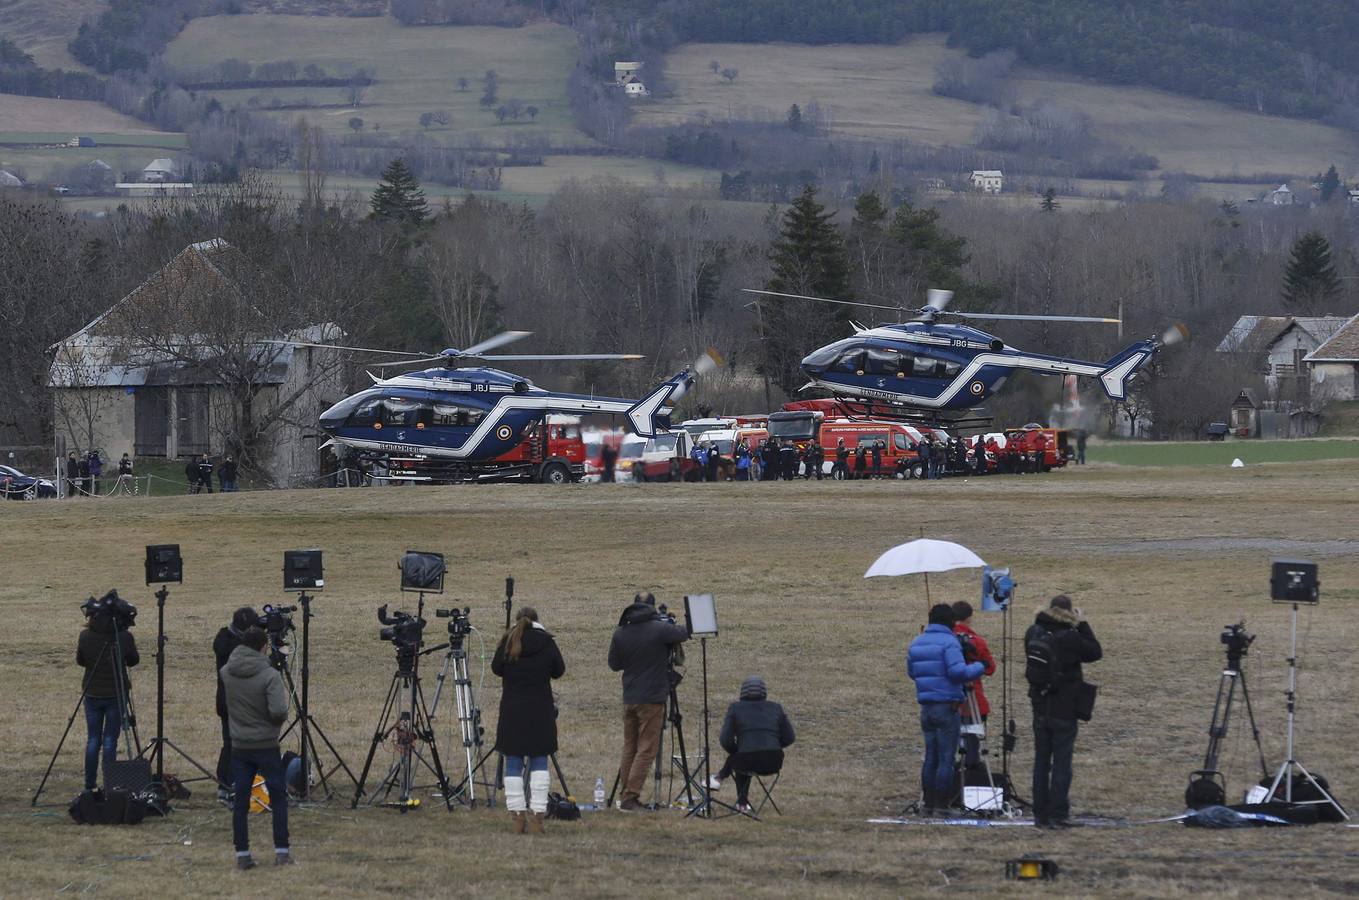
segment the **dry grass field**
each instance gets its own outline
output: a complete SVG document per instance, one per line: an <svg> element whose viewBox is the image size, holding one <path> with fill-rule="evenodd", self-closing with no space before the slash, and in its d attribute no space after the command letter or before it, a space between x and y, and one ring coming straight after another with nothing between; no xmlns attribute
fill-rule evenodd
<svg viewBox="0 0 1359 900"><path fill-rule="evenodd" d="M147 123L119 113L99 102L91 101L67 100L0 94L0 132L66 132L68 137L80 134L103 133L161 134Z"/></svg>
<svg viewBox="0 0 1359 900"><path fill-rule="evenodd" d="M1200 832L1165 823L1070 830L877 826L865 820L897 811L916 795L921 747L913 692L903 673L902 652L923 621L925 597L920 579L861 579L878 552L920 533L960 541L1017 573L1016 633L1053 592L1069 591L1088 614L1107 654L1088 674L1102 686L1096 720L1081 730L1073 806L1128 823L1178 813L1187 772L1199 766L1221 662L1220 627L1244 617L1258 637L1246 665L1272 766L1281 756L1288 609L1268 603L1268 560L1277 553L1320 561L1325 602L1301 616L1300 759L1329 777L1340 798L1359 808L1354 702L1359 601L1359 487L1353 461L1145 470L1103 466L1033 477L906 483L448 487L272 492L119 501L1 504L7 574L0 592L9 637L0 670L10 701L0 706L0 894L19 897L72 893L129 898L156 889L180 896L452 894L620 897L681 895L799 897L923 896L958 889L986 896L1004 892L1003 861L1036 850L1058 860L1064 875L1047 893L1068 896L1312 896L1359 892L1359 832L1331 826L1286 831ZM325 548L327 590L317 598L313 633L313 711L352 766L361 765L394 665L393 647L377 639L376 605L413 606L414 596L398 594L396 560L407 547L447 553L450 589L437 605L468 604L490 643L496 638L505 575L517 577L517 602L534 604L561 644L569 670L558 686L562 764L580 800L615 766L618 681L604 663L611 626L635 589L649 589L677 608L684 592L715 592L723 633L709 644L712 705L720 713L746 673L763 674L800 731L778 794L785 814L761 821L683 821L679 813L590 813L537 839L513 837L501 811L424 809L408 814L336 803L293 812L297 867L280 875L231 869L228 815L202 786L167 819L125 829L75 827L60 807L30 809L29 800L79 691L73 652L83 597L116 586L142 610L135 632L147 660L133 675L143 737L153 728L155 602L140 583L143 544L181 542L187 578L168 601L167 733L209 766L217 753L210 638L237 604L280 602L280 551L305 545ZM63 803L79 788L80 722L59 761L47 799ZM701 736L700 656L694 647L680 690L691 748ZM935 599L976 598L976 573L950 573L930 580ZM1250 752L1238 733L1225 757L1233 793L1251 778ZM1015 774L1025 784L1031 745L1022 708ZM480 699L493 729L498 690L490 676ZM978 628L1000 649L1000 617L984 614ZM254 817L255 842L267 848L266 821ZM172 754L169 770L188 773Z"/></svg>
<svg viewBox="0 0 1359 900"><path fill-rule="evenodd" d="M68 53L67 44L83 20L96 18L107 6L102 0L0 0L0 25L7 36L32 55L40 65L51 68L78 69L84 68Z"/></svg>
<svg viewBox="0 0 1359 900"><path fill-rule="evenodd" d="M639 106L639 121L696 121L702 119L750 118L783 121L790 104L816 102L828 113L833 130L847 134L906 139L933 145L970 145L982 107L932 94L935 68L942 59L960 52L946 48L942 35L919 36L897 45L686 44L666 56L666 74L676 90L675 98L657 99ZM1309 122L1253 114L1218 104L1154 90L1087 83L1055 73L1021 70L1015 86L1026 105L1046 97L1090 115L1095 137L1156 155L1167 170L1217 175L1288 172L1307 177L1334 163L1344 172L1359 166L1359 143L1341 130ZM739 77L730 84L708 67L711 60L739 69Z"/></svg>
<svg viewBox="0 0 1359 900"><path fill-rule="evenodd" d="M195 18L169 46L164 57L174 67L202 70L231 57L255 64L283 60L321 65L334 76L364 67L378 78L358 109L350 108L343 88L246 89L217 92L224 105L245 105L253 95L267 102L275 95L292 100L303 94L316 103L337 107L301 111L313 123L338 133L348 133L348 119L359 115L370 130L377 123L385 134L420 132L419 115L425 111L446 110L452 118L451 128L429 130L429 137L465 144L473 137L492 147L508 145L527 130L547 134L557 146L591 142L573 126L565 82L576 62L576 38L563 26L540 24L515 29L483 27L404 27L389 18L352 18L333 16L245 15ZM481 79L488 68L498 72L500 103L516 98L541 110L536 118L498 124L493 111L480 108ZM459 91L455 81L462 76L470 81L467 91ZM296 109L277 113L290 120L300 114Z"/></svg>

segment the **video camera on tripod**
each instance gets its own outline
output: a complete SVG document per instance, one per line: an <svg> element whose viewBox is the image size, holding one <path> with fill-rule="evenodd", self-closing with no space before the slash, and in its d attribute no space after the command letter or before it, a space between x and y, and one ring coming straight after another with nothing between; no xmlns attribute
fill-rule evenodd
<svg viewBox="0 0 1359 900"><path fill-rule="evenodd" d="M378 608L377 615L379 621L384 627L379 632L380 640L391 642L400 649L408 647L414 649L419 647L427 622L424 618L410 614L402 610L395 610L388 616L388 605L384 604Z"/></svg>
<svg viewBox="0 0 1359 900"><path fill-rule="evenodd" d="M435 617L449 619L447 628L450 639L466 637L472 630L470 619L470 607L465 607L461 609L455 607L447 609L435 609Z"/></svg>
<svg viewBox="0 0 1359 900"><path fill-rule="evenodd" d="M137 613L137 608L132 604L122 599L115 590L111 590L99 598L89 597L80 607L83 614L89 619L101 614L110 617L115 627L119 629L126 629L134 626Z"/></svg>
<svg viewBox="0 0 1359 900"><path fill-rule="evenodd" d="M1243 619L1240 623L1225 625L1220 637L1220 641L1226 648L1229 670L1239 670L1241 662L1256 637L1254 634L1248 634L1245 630L1245 623Z"/></svg>

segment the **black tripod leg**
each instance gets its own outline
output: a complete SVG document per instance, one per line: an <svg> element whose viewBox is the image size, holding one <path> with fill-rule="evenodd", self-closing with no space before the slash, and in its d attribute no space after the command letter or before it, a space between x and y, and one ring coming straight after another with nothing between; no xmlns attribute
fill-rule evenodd
<svg viewBox="0 0 1359 900"><path fill-rule="evenodd" d="M439 756L435 736L418 679L412 686L419 715L423 718L412 723L418 734L424 737L429 746L430 755L433 761L433 771L437 778L448 811L452 812L452 799L450 795L449 784Z"/></svg>
<svg viewBox="0 0 1359 900"><path fill-rule="evenodd" d="M64 731L56 747L42 779L31 801L31 806L36 806L38 800L43 791L66 739L80 710L86 695L83 690L78 699Z"/></svg>
<svg viewBox="0 0 1359 900"><path fill-rule="evenodd" d="M385 700L382 712L360 776L357 782L354 797L351 804L351 809L356 808L364 792L364 786L377 749L383 740L386 732L386 724L390 713L394 705L399 689L400 674L394 677Z"/></svg>
<svg viewBox="0 0 1359 900"><path fill-rule="evenodd" d="M679 712L678 701L674 686L672 685L670 695L670 701L674 708L673 735L679 749L680 769L685 781L685 793L688 806L694 809L693 790L693 775L689 767L682 727L682 717ZM706 787L704 792L706 797Z"/></svg>
<svg viewBox="0 0 1359 900"><path fill-rule="evenodd" d="M357 786L359 782L328 737L313 717L309 717L310 725L310 738L313 751L316 751L315 740L315 735L319 735L330 753L334 758L336 762L328 771L321 774L322 783L325 784L327 779L342 769L353 783Z"/></svg>
<svg viewBox="0 0 1359 900"><path fill-rule="evenodd" d="M1268 779L1270 775L1263 750L1259 729L1257 725L1244 673L1240 677L1242 692L1254 741L1256 745L1263 778Z"/></svg>
<svg viewBox="0 0 1359 900"><path fill-rule="evenodd" d="M559 783L561 787L563 796L570 797L570 791L558 760L557 753L552 753L550 758Z"/></svg>

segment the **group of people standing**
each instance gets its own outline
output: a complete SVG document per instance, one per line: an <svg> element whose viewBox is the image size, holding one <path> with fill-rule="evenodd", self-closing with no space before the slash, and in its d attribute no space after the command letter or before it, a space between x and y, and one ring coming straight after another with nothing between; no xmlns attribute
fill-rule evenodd
<svg viewBox="0 0 1359 900"><path fill-rule="evenodd" d="M924 815L952 817L961 793L956 756L962 752L965 768L979 764L979 736L962 734L963 716L972 717L971 694L983 725L989 711L979 680L995 671L995 662L984 640L971 628L972 607L967 602L937 604L930 608L927 627L912 642L907 653L907 674L915 684L924 746L921 780ZM1089 721L1093 706L1093 688L1084 682L1082 665L1100 660L1103 651L1091 628L1067 595L1059 595L1037 613L1024 638L1026 660L1025 675L1033 714L1034 760L1032 784L1032 806L1035 824L1040 827L1067 827L1072 826L1069 795L1073 777L1073 755L1080 721Z"/></svg>
<svg viewBox="0 0 1359 900"><path fill-rule="evenodd" d="M69 452L65 464L66 497L72 498L80 496L98 496L102 488L101 481L105 465L99 450L94 449L80 456L74 451ZM130 494L136 490L132 482L133 466L130 456L125 452L118 463L118 479L114 489Z"/></svg>
<svg viewBox="0 0 1359 900"><path fill-rule="evenodd" d="M214 467L207 454L203 453L189 458L184 467L188 493L193 494L204 493L213 493L212 479ZM225 493L238 491L237 484L238 467L232 455L228 453L223 458L221 466L217 471L221 492Z"/></svg>

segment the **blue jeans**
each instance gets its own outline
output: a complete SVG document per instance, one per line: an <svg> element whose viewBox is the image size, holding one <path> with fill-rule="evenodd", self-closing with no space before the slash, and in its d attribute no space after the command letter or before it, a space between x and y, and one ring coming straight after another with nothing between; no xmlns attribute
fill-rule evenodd
<svg viewBox="0 0 1359 900"><path fill-rule="evenodd" d="M524 777L524 758L513 756L505 756L505 777ZM548 771L548 756L535 756L528 759L528 768L530 772L537 771Z"/></svg>
<svg viewBox="0 0 1359 900"><path fill-rule="evenodd" d="M936 792L941 802L954 792L954 755L958 746L961 727L961 720L956 703L922 703L920 720L925 743L925 757L922 769L922 786L927 793Z"/></svg>
<svg viewBox="0 0 1359 900"><path fill-rule="evenodd" d="M97 785L97 770L100 748L102 743L106 780L108 765L115 760L119 733L121 729L121 706L118 698L99 698L86 696L84 703L85 716L87 727L87 741L85 753L85 788L92 791Z"/></svg>
<svg viewBox="0 0 1359 900"><path fill-rule="evenodd" d="M276 850L287 849L289 845L288 824L288 801L283 764L279 749L251 750L232 748L231 764L235 796L232 821L235 848L238 853L249 852L248 819L252 788L256 774L263 775L269 795L269 803L272 813L274 846Z"/></svg>

